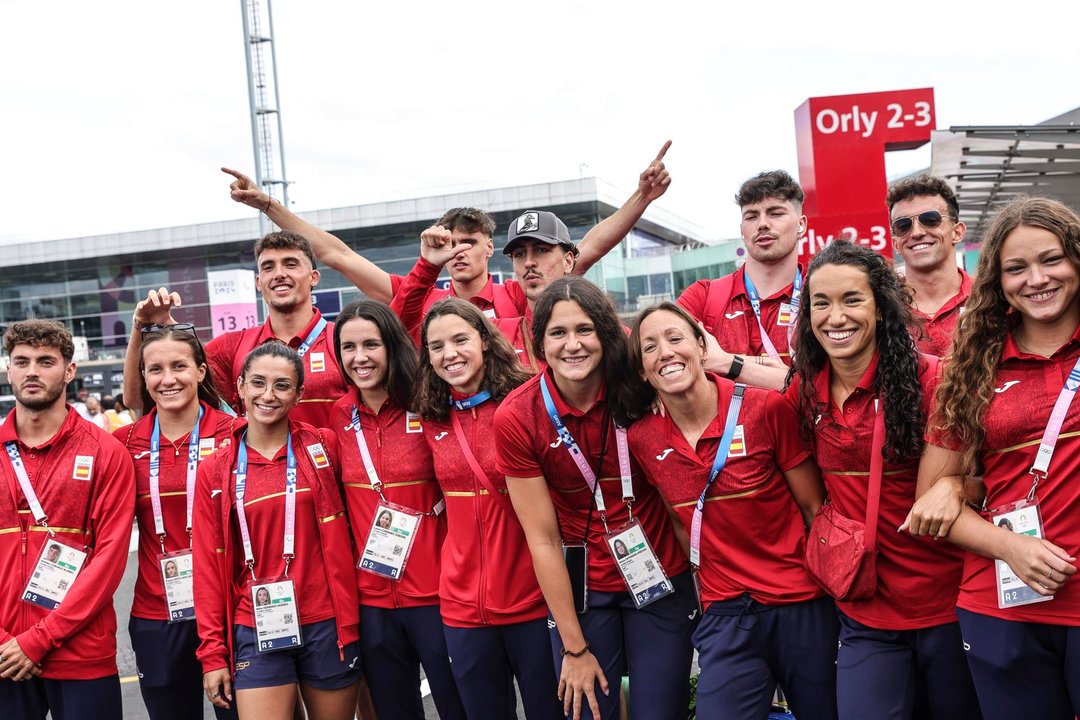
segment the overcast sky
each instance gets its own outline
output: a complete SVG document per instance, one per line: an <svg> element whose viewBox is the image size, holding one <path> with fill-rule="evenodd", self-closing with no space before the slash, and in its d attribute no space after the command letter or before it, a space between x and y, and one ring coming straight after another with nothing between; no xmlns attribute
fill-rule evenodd
<svg viewBox="0 0 1080 720"><path fill-rule="evenodd" d="M731 199L741 180L765 168L797 170L793 112L807 97L933 86L939 126L1035 123L1078 106L1080 3L1073 1L1024 3L868 2L563 2L371 2L356 0L277 0L273 5L285 143L293 209L302 211L485 187L563 180L594 174L630 193L640 172L667 137L674 141L667 158L674 184L658 204L722 238L737 235L738 214ZM77 0L0 0L0 242L62 238L247 217L253 212L230 201L221 164L253 172L240 0ZM890 156L889 171L894 174L929 165L929 148Z"/></svg>

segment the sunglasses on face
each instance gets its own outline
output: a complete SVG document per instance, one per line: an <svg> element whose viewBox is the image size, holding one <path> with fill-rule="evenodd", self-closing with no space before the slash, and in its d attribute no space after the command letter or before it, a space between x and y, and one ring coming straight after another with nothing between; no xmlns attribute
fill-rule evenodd
<svg viewBox="0 0 1080 720"><path fill-rule="evenodd" d="M930 210L914 215L896 218L892 220L891 225L892 234L896 237L902 237L910 233L913 228L916 218L921 226L927 229L933 229L939 227L946 218L939 210ZM955 222L957 218L949 217L947 218Z"/></svg>

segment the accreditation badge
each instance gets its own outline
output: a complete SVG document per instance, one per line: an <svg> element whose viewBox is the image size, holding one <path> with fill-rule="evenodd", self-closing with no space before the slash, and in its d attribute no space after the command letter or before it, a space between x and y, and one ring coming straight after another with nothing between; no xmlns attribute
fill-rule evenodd
<svg viewBox="0 0 1080 720"><path fill-rule="evenodd" d="M987 510L987 515L990 521L999 527L1024 535L1040 538L1044 537L1042 521L1037 498L1027 499L1025 499ZM1006 562L995 559L995 566L998 596L998 607L1002 609L1012 607L1052 600L1054 596L1044 596L1039 594L1020 579Z"/></svg>
<svg viewBox="0 0 1080 720"><path fill-rule="evenodd" d="M362 570L397 581L401 579L420 523L423 518L422 514L404 507L381 501L377 505L358 567Z"/></svg>
<svg viewBox="0 0 1080 720"><path fill-rule="evenodd" d="M162 577L166 603L169 616L169 623L183 622L195 619L193 592L193 573L192 550L186 549L159 555L158 562Z"/></svg>
<svg viewBox="0 0 1080 720"><path fill-rule="evenodd" d="M635 519L622 527L605 534L605 541L613 556L620 574L627 586L637 608L639 609L674 592L674 587L661 566L640 524Z"/></svg>
<svg viewBox="0 0 1080 720"><path fill-rule="evenodd" d="M252 598L257 650L261 653L299 647L303 645L300 629L296 595L292 580L287 578L278 578L265 582L252 582L249 586Z"/></svg>
<svg viewBox="0 0 1080 720"><path fill-rule="evenodd" d="M44 545L21 597L23 601L51 610L58 608L78 576L87 557L87 553L79 549L69 546L54 538L48 538Z"/></svg>

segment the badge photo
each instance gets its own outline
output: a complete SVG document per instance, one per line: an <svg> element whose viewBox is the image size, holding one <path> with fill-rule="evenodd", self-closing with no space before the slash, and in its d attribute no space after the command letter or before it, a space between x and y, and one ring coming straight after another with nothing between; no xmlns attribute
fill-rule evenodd
<svg viewBox="0 0 1080 720"><path fill-rule="evenodd" d="M277 578L268 581L251 583L250 588L256 627L257 651L261 653L303 646L298 617L298 612L293 581L287 578Z"/></svg>

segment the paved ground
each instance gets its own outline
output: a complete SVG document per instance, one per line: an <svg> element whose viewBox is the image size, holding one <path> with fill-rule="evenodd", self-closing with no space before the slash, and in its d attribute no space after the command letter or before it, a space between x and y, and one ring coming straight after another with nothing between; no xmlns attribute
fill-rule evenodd
<svg viewBox="0 0 1080 720"><path fill-rule="evenodd" d="M123 698L124 720L149 720L141 698L134 655L131 649L127 628L136 574L137 553L133 551L129 553L124 578L114 600L118 624L117 642L118 646L118 662ZM438 717L431 696L425 696L425 712L427 717L433 719ZM213 720L214 715L208 701L204 707L204 720ZM134 549L134 533L131 547Z"/></svg>

